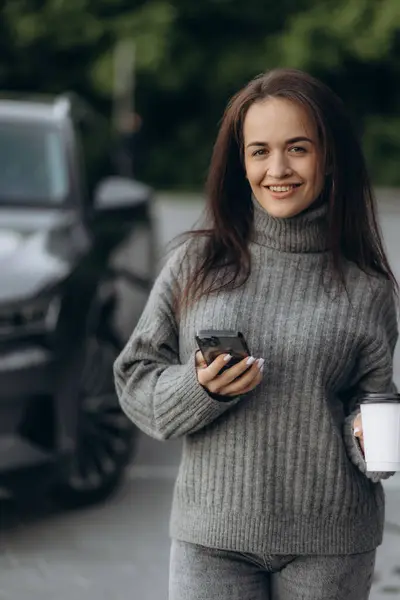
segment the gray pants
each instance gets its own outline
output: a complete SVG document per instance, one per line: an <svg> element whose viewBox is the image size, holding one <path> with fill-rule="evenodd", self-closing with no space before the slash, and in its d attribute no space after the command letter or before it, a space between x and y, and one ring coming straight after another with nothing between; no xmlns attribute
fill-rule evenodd
<svg viewBox="0 0 400 600"><path fill-rule="evenodd" d="M260 557L256 555L207 548L179 541L173 539L171 548L169 600L367 600L370 592L374 570L376 550L362 554L341 556L270 556Z"/></svg>

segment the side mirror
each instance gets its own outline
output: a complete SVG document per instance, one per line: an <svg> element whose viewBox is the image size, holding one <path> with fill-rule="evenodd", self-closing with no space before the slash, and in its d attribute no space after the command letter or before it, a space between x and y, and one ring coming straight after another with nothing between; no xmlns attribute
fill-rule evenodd
<svg viewBox="0 0 400 600"><path fill-rule="evenodd" d="M151 201L153 193L152 189L144 184L134 180L116 176L114 177L109 177L100 182L94 193L94 199L93 206L95 213L124 212L129 211Z"/></svg>

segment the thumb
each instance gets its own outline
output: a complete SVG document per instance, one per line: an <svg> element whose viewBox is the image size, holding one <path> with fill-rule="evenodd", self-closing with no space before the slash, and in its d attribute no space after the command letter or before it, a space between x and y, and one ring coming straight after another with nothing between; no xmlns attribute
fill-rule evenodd
<svg viewBox="0 0 400 600"><path fill-rule="evenodd" d="M197 351L195 357L196 363L196 367L199 368L207 368L208 365L207 364L201 351Z"/></svg>

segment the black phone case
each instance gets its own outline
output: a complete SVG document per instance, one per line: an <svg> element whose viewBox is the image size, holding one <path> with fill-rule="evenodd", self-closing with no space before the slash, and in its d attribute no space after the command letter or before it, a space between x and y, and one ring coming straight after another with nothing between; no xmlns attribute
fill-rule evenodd
<svg viewBox="0 0 400 600"><path fill-rule="evenodd" d="M232 358L222 370L226 370L246 357L250 355L249 349L242 332L222 330L203 330L197 332L196 339L198 346L202 353L207 364L211 364L219 354L231 354Z"/></svg>

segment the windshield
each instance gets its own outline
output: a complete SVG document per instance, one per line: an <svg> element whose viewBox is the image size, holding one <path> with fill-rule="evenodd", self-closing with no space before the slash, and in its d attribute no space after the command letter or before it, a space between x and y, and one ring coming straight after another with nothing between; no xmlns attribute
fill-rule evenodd
<svg viewBox="0 0 400 600"><path fill-rule="evenodd" d="M65 199L68 193L68 178L66 158L64 152L59 133L57 129L43 126L9 122L0 124L0 203L9 205L18 204L28 205L59 204Z"/></svg>

